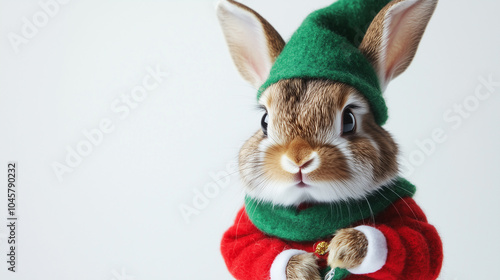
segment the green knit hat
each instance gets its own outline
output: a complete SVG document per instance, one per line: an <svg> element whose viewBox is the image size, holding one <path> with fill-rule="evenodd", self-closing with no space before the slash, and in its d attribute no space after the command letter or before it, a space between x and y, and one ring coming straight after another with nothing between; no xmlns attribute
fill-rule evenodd
<svg viewBox="0 0 500 280"><path fill-rule="evenodd" d="M327 7L316 11L308 16L286 45L274 64L267 80L260 88L258 92L258 99L267 87L283 79L299 78L326 79L344 83L352 86L365 96L370 105L376 121L379 125L384 124L388 118L387 109L375 70L371 64L358 48L370 24L376 15L391 0L340 0Z"/></svg>

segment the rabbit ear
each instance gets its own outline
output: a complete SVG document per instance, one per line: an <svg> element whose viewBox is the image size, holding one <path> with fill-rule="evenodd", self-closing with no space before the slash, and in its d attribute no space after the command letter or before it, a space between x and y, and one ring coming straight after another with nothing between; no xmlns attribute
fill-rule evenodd
<svg viewBox="0 0 500 280"><path fill-rule="evenodd" d="M395 0L391 2L379 12L369 27L360 46L360 50L372 63L378 75L382 91L386 88L389 81L396 77L406 70L410 64L415 54L426 27L434 11L438 1L436 0Z"/></svg>
<svg viewBox="0 0 500 280"><path fill-rule="evenodd" d="M233 0L222 0L217 5L217 15L229 48L233 60L238 70L245 80L252 84L255 88L259 88L266 80L273 64L284 47L285 43L277 31L263 18L257 13L251 9Z"/></svg>

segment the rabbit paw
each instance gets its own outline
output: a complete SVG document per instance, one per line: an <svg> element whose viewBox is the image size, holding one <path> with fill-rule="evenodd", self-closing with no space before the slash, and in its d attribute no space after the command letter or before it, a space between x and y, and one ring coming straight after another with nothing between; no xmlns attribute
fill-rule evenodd
<svg viewBox="0 0 500 280"><path fill-rule="evenodd" d="M350 228L348 229L340 229L329 244L329 248L328 265L331 267L336 267L350 269L359 266L363 261L367 253L368 241L363 232Z"/></svg>
<svg viewBox="0 0 500 280"><path fill-rule="evenodd" d="M286 270L287 280L321 280L320 274L319 272L319 268L316 261L316 257L311 253L304 253L306 254L301 254L293 256L288 262Z"/></svg>

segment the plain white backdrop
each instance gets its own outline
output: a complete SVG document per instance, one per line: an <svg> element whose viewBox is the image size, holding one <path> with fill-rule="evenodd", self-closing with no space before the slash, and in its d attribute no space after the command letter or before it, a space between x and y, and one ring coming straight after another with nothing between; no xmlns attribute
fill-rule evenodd
<svg viewBox="0 0 500 280"><path fill-rule="evenodd" d="M0 174L0 232L0 279L98 279L107 280L138 279L231 279L218 250L221 235L232 222L243 198L242 188L233 166L239 147L259 127L260 113L255 108L255 91L240 78L232 64L214 13L214 0L169 1L137 0L120 1L74 0L61 4L48 15L37 1L0 1ZM386 126L400 144L402 161L409 161L413 169L404 173L418 188L416 199L440 233L444 243L445 261L441 279L493 279L499 261L500 165L500 84L500 2L492 0L468 1L441 0L410 68L387 88L386 98L390 111L390 119ZM245 0L241 1L263 14L287 40L309 12L332 3L328 0L292 1ZM7 161L18 162L18 243L16 273L7 271ZM474 96L483 79L496 81L489 97L478 100ZM418 146L431 137L436 128L446 135L444 143L427 144L425 152ZM90 146L84 132L95 133L103 120L108 130ZM54 171L54 162L68 166L59 178ZM79 159L69 151L79 149L87 155ZM161 72L156 80L148 78L152 72ZM190 216L183 216L181 210L191 209ZM140 89L145 79L150 89ZM459 105L465 108L460 114Z"/></svg>

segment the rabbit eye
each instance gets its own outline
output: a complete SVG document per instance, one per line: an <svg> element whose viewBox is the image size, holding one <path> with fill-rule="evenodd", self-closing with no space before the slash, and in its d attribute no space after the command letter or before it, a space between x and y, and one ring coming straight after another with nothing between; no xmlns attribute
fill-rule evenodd
<svg viewBox="0 0 500 280"><path fill-rule="evenodd" d="M267 111L263 116L261 120L261 124L262 130L264 134L265 135L267 136L268 119L268 116Z"/></svg>
<svg viewBox="0 0 500 280"><path fill-rule="evenodd" d="M342 134L354 133L356 126L356 121L354 116L350 109L346 109L343 114L342 130Z"/></svg>

